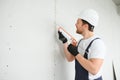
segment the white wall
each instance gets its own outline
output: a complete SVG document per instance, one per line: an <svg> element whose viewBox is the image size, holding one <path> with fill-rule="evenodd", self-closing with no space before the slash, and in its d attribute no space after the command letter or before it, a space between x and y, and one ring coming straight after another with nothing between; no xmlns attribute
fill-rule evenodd
<svg viewBox="0 0 120 80"><path fill-rule="evenodd" d="M104 71L103 76L104 80L113 80L112 65L112 61L114 62L115 66L115 68L118 80L120 79L119 75L120 73L120 65L118 65L120 54L119 56L120 51L119 50L120 38L118 37L120 32L119 33L120 17L117 13L116 11L116 7L111 0L58 0L0 0L0 80L74 80L74 62L70 63L67 62L64 55L62 47L62 45L58 39L57 40L56 31L56 24L62 26L69 32L78 39L82 37L75 34L75 23L77 19L77 16L81 10L88 8L92 8L99 12L100 18L99 26L95 28L95 33L99 34L104 40L107 46L107 53L104 65Z"/></svg>
<svg viewBox="0 0 120 80"><path fill-rule="evenodd" d="M29 0L0 0L0 80L53 80L54 72L54 45L55 39L54 34L55 30L54 23L54 0Z"/></svg>

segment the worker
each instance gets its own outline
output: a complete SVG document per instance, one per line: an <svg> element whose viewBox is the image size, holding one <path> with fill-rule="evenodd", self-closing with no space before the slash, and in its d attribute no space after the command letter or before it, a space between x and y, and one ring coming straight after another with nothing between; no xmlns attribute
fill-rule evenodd
<svg viewBox="0 0 120 80"><path fill-rule="evenodd" d="M83 36L82 39L81 39L77 42L76 46L72 44L76 42L74 41L76 40L72 41L69 45L68 42L67 38L61 33L63 32L58 31L59 39L63 42L64 52L66 57L69 62L73 61L74 59L75 61L75 80L103 80L102 75L102 66L103 64L106 51L106 49L105 45L103 41L98 35L94 33L94 29L97 25L98 24L99 16L97 12L95 10L91 9L86 9L88 10L83 10L80 14L80 15L77 20L75 25L76 27L76 33L81 35Z"/></svg>

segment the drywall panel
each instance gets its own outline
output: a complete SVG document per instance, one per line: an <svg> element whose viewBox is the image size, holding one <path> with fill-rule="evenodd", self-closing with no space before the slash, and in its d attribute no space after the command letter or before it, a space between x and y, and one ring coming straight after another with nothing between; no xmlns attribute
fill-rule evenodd
<svg viewBox="0 0 120 80"><path fill-rule="evenodd" d="M120 32L116 29L120 29L117 26L119 26L119 23L120 19L118 17L117 10L116 12L116 7L112 1L110 0L104 0L106 1L99 0L95 1L97 0L67 0L63 1L61 0L57 0L56 3L57 4L56 9L56 23L63 27L78 40L82 37L78 35L76 35L75 30L76 32L75 24L77 19L80 12L81 11L84 9L86 9L90 8L94 9L99 13L100 19L99 23L97 27L95 27L95 33L102 37L106 45L107 51L107 52L103 66L103 79L106 80L113 80L113 76L112 63L113 56L116 56L117 55L119 51L118 48L119 44L118 46L119 39L118 41L118 36L115 36ZM113 51L113 45L116 46L117 49L114 49ZM117 27L115 29L113 26L115 26ZM112 32L115 31L114 33ZM116 23L117 21L117 25ZM115 40L115 44L114 42ZM114 55L115 53L116 55ZM108 73L109 71L109 75ZM114 20L116 21L113 21ZM72 76L73 78L73 75Z"/></svg>
<svg viewBox="0 0 120 80"><path fill-rule="evenodd" d="M0 0L0 34L1 32L0 37L0 80L54 80L54 46L55 38L54 34L55 30L54 19L54 0L8 0Z"/></svg>

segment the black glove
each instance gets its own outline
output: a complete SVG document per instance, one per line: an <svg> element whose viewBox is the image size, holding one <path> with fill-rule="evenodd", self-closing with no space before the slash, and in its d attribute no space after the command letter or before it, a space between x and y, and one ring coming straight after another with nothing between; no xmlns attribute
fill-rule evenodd
<svg viewBox="0 0 120 80"><path fill-rule="evenodd" d="M69 44L67 48L70 53L75 56L79 53L76 46L73 46L71 43L70 46Z"/></svg>
<svg viewBox="0 0 120 80"><path fill-rule="evenodd" d="M60 40L64 43L63 44L67 42L67 38L61 33L63 32L58 31L59 39Z"/></svg>

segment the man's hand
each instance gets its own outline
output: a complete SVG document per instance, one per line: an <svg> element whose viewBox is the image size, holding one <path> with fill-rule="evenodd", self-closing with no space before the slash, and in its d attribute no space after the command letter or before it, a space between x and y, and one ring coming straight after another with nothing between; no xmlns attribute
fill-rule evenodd
<svg viewBox="0 0 120 80"><path fill-rule="evenodd" d="M70 53L75 56L79 53L76 46L74 46L72 44L68 45L68 48L67 48Z"/></svg>
<svg viewBox="0 0 120 80"><path fill-rule="evenodd" d="M60 40L64 43L63 44L67 42L67 38L61 33L63 32L58 31L59 39Z"/></svg>

